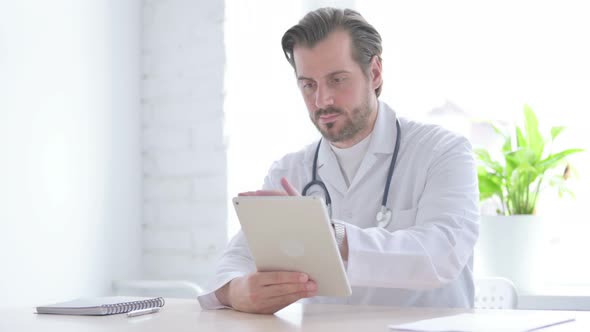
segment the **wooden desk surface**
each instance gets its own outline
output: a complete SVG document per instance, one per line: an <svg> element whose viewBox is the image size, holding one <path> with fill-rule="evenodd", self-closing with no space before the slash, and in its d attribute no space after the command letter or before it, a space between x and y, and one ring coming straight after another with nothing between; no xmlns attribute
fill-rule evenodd
<svg viewBox="0 0 590 332"><path fill-rule="evenodd" d="M399 308L371 306L321 305L306 305L294 304L273 315L256 315L237 312L230 310L218 310L212 311L202 310L196 300L169 299L159 313L129 318L125 315L92 316L39 315L31 308L0 309L0 331L41 331L45 332L94 331L188 331L192 332L215 331L229 332L236 331L244 332L253 331L336 331L340 332L353 331L357 332L388 331L388 325L461 313L470 310L446 309ZM590 312L573 312L577 321L550 327L542 331L590 331Z"/></svg>

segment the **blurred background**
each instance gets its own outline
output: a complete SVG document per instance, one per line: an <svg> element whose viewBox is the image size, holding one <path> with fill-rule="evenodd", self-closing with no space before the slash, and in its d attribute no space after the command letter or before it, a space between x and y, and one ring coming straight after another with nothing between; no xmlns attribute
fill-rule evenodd
<svg viewBox="0 0 590 332"><path fill-rule="evenodd" d="M309 120L291 69L281 51L280 36L310 10L325 6L356 8L383 36L384 89L381 98L403 116L417 120L436 123L467 136L475 146L490 147L502 142L480 123L484 119L506 124L521 121L523 105L528 103L538 115L543 133L553 126L566 126L555 150L573 147L590 149L590 134L585 119L590 111L590 21L587 17L590 7L584 0L545 1L525 0L472 1L462 0L375 1L167 0L94 0L0 1L0 292L0 306L35 305L87 295L102 295L115 293L113 282L131 280L181 280L205 286L226 243L240 229L229 200L240 191L259 189L271 162L319 138ZM539 273L542 286L590 288L590 268L584 263L590 194L590 162L588 152L569 158L576 175L570 186L576 197L559 199L554 191L543 192L538 211L557 228L566 228L577 237L552 247Z"/></svg>

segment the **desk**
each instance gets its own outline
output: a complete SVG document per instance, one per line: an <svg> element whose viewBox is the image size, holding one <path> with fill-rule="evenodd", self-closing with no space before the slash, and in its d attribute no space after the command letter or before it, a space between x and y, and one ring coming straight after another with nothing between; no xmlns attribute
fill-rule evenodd
<svg viewBox="0 0 590 332"><path fill-rule="evenodd" d="M159 313L129 318L125 315L93 316L38 315L30 308L0 309L0 331L31 331L56 332L83 331L87 332L102 331L135 331L139 332L164 331L185 331L195 332L218 331L224 332L275 331L335 331L342 332L353 331L357 332L388 331L387 325L460 313L470 311L459 309L439 309L401 308L370 306L323 305L314 304L310 305L293 304L274 315L258 315L241 313L230 310L202 311L196 300L169 299L166 304ZM590 331L590 312L574 312L577 318L575 322L554 326L542 331Z"/></svg>
<svg viewBox="0 0 590 332"><path fill-rule="evenodd" d="M590 296L582 294L548 294L530 295L524 294L526 295L519 295L518 300L518 309L537 310L544 310L548 308L552 308L558 310L590 310Z"/></svg>
<svg viewBox="0 0 590 332"><path fill-rule="evenodd" d="M536 290L535 294L519 294L518 301L518 308L521 309L541 310L549 308L559 310L590 310L590 287L568 287L564 286L558 287L554 286Z"/></svg>

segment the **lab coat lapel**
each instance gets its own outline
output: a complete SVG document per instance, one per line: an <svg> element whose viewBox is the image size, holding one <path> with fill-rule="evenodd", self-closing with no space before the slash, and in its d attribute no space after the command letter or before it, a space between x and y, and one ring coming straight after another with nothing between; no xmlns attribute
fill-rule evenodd
<svg viewBox="0 0 590 332"><path fill-rule="evenodd" d="M375 164L383 154L386 154L389 161L392 156L395 145L397 130L395 123L396 116L394 111L383 102L379 102L379 109L368 150L350 186L350 190L354 189L362 179L370 173Z"/></svg>
<svg viewBox="0 0 590 332"><path fill-rule="evenodd" d="M325 139L323 139L321 143L318 159L318 173L319 177L325 184L328 188L332 187L341 193L346 193L347 189L347 186L337 160L336 156Z"/></svg>

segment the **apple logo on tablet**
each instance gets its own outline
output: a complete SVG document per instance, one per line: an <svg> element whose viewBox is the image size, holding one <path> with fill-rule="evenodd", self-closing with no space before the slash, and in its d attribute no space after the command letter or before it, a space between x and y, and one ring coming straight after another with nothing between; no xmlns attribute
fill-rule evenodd
<svg viewBox="0 0 590 332"><path fill-rule="evenodd" d="M303 256L305 252L305 248L301 241L296 240L292 239L287 239L283 241L282 241L280 245L281 251L290 257L299 257Z"/></svg>

